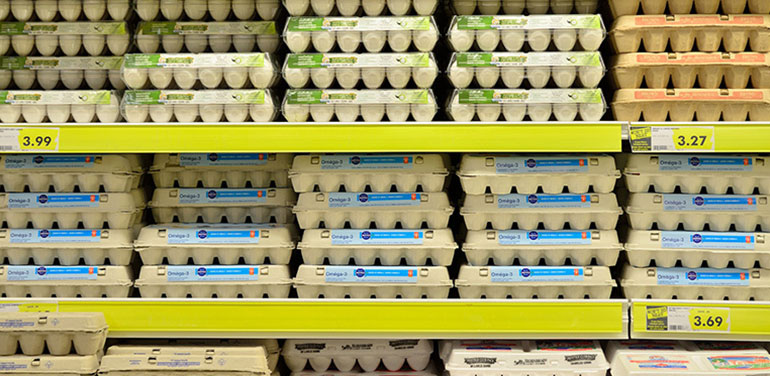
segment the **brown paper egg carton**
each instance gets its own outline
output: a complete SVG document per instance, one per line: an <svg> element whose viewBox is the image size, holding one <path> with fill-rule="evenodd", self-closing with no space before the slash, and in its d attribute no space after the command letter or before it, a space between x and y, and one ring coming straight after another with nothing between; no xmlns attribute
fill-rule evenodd
<svg viewBox="0 0 770 376"><path fill-rule="evenodd" d="M615 17L627 15L636 15L641 8L642 14L690 14L694 8L694 13L703 14L716 14L721 7L722 12L726 14L739 14L743 13L758 14L765 14L770 13L770 2L763 0L609 0L610 9ZM665 12L667 6L670 12Z"/></svg>
<svg viewBox="0 0 770 376"><path fill-rule="evenodd" d="M770 121L770 90L756 89L622 89L616 91L612 104L612 109L617 121L644 121L661 122L669 119L676 122L701 121L707 121L714 122L722 120L730 122L757 121Z"/></svg>

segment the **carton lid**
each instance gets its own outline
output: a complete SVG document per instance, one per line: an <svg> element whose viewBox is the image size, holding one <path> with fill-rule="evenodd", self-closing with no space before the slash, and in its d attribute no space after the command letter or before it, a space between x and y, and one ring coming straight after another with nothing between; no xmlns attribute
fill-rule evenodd
<svg viewBox="0 0 770 376"><path fill-rule="evenodd" d="M770 210L770 195L730 195L708 194L671 194L649 193L632 193L628 195L626 211L630 213L677 211L696 211L705 213L714 211L727 212L766 212Z"/></svg>
<svg viewBox="0 0 770 376"><path fill-rule="evenodd" d="M198 188L155 188L152 200L149 204L153 208L174 207L268 207L291 206L296 202L296 195L291 188L244 188L240 189Z"/></svg>
<svg viewBox="0 0 770 376"><path fill-rule="evenodd" d="M500 194L466 195L461 213L510 212L530 212L539 214L553 212L563 213L570 212L592 213L599 212L620 214L622 211L618 205L617 199L614 193L586 193L582 194L558 194L554 195L544 194ZM558 207L545 204L553 201L574 202L573 207Z"/></svg>
<svg viewBox="0 0 770 376"><path fill-rule="evenodd" d="M381 172L385 170L394 172L413 173L428 173L448 175L449 155L437 154L311 154L295 156L290 172L290 177L304 173L313 173L366 172Z"/></svg>
<svg viewBox="0 0 770 376"><path fill-rule="evenodd" d="M128 348L130 352L132 347L147 347L152 348L172 346L173 347L208 347L230 349L228 348L249 347L261 346L266 349L268 354L272 354L280 351L280 346L277 339L194 339L181 338L177 339L133 339L121 340L122 345L110 346L107 350L107 355L120 354L123 350Z"/></svg>
<svg viewBox="0 0 770 376"><path fill-rule="evenodd" d="M361 340L357 339L322 340L311 340L287 339L284 343L282 351L282 355L286 356L301 357L331 356L338 355L354 356L357 357L371 355L382 357L393 355L403 356L430 355L433 351L432 341L421 339L406 339L402 340L378 339Z"/></svg>
<svg viewBox="0 0 770 376"><path fill-rule="evenodd" d="M135 282L136 287L151 285L166 285L178 283L187 284L280 284L290 283L291 279L289 270L287 265L146 265L141 267L139 277Z"/></svg>
<svg viewBox="0 0 770 376"><path fill-rule="evenodd" d="M603 286L617 286L611 275L609 267L605 266L479 266L461 265L458 276L455 282L456 286L524 286L562 285Z"/></svg>
<svg viewBox="0 0 770 376"><path fill-rule="evenodd" d="M567 172L563 170L564 166L586 167L586 171L580 171L581 174L598 174L612 176L616 175L616 169L614 157L607 155L551 155L545 156L521 154L463 154L458 173L461 177L467 177L495 175L524 174L530 175L534 173L551 174L557 173L562 174ZM546 169L540 170L536 168L546 166L563 166L561 171L551 172Z"/></svg>
<svg viewBox="0 0 770 376"><path fill-rule="evenodd" d="M677 53L673 52L663 53L653 53L643 52L641 53L635 53L621 54L614 57L612 65L613 69L637 69L650 67L667 66L674 68L678 67L699 66L711 67L718 66L739 66L762 67L770 65L770 54L765 53L747 52L736 53L724 52L697 52Z"/></svg>
<svg viewBox="0 0 770 376"><path fill-rule="evenodd" d="M63 211L81 211L114 213L119 212L125 213L132 212L145 207L146 203L145 195L143 189L136 189L129 193L0 193L0 210L7 211L52 212L57 213Z"/></svg>
<svg viewBox="0 0 770 376"><path fill-rule="evenodd" d="M132 273L129 266L73 266L4 265L0 267L0 283L8 285L85 285L110 285L131 286L133 282Z"/></svg>
<svg viewBox="0 0 770 376"><path fill-rule="evenodd" d="M261 346L226 346L184 345L177 345L159 344L155 346L147 345L113 345L108 348L106 355L133 355L138 356L142 355L147 356L165 355L172 356L248 356L266 359L267 356L265 348Z"/></svg>
<svg viewBox="0 0 770 376"><path fill-rule="evenodd" d="M143 156L134 154L12 154L0 156L0 170L3 174L24 173L54 173L73 172L94 173L135 174L143 173L145 163Z"/></svg>
<svg viewBox="0 0 770 376"><path fill-rule="evenodd" d="M364 192L337 192L333 193L307 192L299 194L297 204L294 209L295 212L314 211L329 211L342 210L371 211L373 205L367 204L374 200L391 201L394 205L377 206L378 210L396 211L403 212L412 211L441 210L448 211L452 210L446 192L435 192L431 193L419 192L380 193Z"/></svg>
<svg viewBox="0 0 770 376"><path fill-rule="evenodd" d="M462 371L480 366L501 372L521 372L525 370L558 371L585 371L590 370L595 372L609 370L609 365L605 358L600 345L595 341L526 341L522 343L483 344L477 345L467 343L463 344L454 343L447 356L446 367L449 372Z"/></svg>
<svg viewBox="0 0 770 376"><path fill-rule="evenodd" d="M678 175L689 174L703 175L704 174L725 176L729 177L735 175L766 175L770 167L770 160L763 156L728 154L711 156L707 155L687 154L663 154L659 155L649 154L631 154L627 156L627 161L623 172L627 175L670 175L674 173Z"/></svg>
<svg viewBox="0 0 770 376"><path fill-rule="evenodd" d="M425 369L420 371L409 369L395 371L381 370L377 370L370 372L365 371L356 366L354 368L347 372L335 370L328 370L320 372L312 370L300 371L291 373L291 376L433 376L440 375L436 368L431 362Z"/></svg>
<svg viewBox="0 0 770 376"><path fill-rule="evenodd" d="M668 29L681 28L702 28L700 27L740 29L743 28L760 29L770 27L770 16L766 15L723 15L701 14L692 14L688 15L631 15L621 16L616 18L611 29L610 34L632 30L640 30L654 28L664 28Z"/></svg>
<svg viewBox="0 0 770 376"><path fill-rule="evenodd" d="M602 249L619 249L623 247L618 238L617 231L613 230L479 230L477 231L468 231L462 246L463 250L475 250L510 249L514 248L521 249L542 249L546 247L550 249L572 249L579 248Z"/></svg>
<svg viewBox="0 0 770 376"><path fill-rule="evenodd" d="M294 279L294 285L304 285L351 284L369 286L396 284L424 286L451 286L452 282L445 266L331 266L301 264Z"/></svg>
<svg viewBox="0 0 770 376"><path fill-rule="evenodd" d="M174 153L170 154L155 154L153 163L150 171L154 173L163 170L183 170L187 169L200 170L231 170L270 171L287 170L290 166L292 158L292 154L280 153Z"/></svg>
<svg viewBox="0 0 770 376"><path fill-rule="evenodd" d="M770 285L770 281L762 276L770 276L770 270L762 269L749 269L727 268L720 269L712 268L692 268L676 267L672 268L652 267L635 267L626 264L622 272L621 286L654 286L673 287L678 286L685 287L690 285L705 286L713 286L743 288L758 288Z"/></svg>
<svg viewBox="0 0 770 376"><path fill-rule="evenodd" d="M145 372L187 372L191 371L222 372L245 372L257 375L269 376L270 372L265 358L259 358L254 356L236 355L162 355L107 355L102 358L99 374L107 374L118 371Z"/></svg>
<svg viewBox="0 0 770 376"><path fill-rule="evenodd" d="M43 313L31 312L0 312L0 333L17 332L96 332L106 330L108 326L102 312L85 312L81 313L61 312L47 312Z"/></svg>
<svg viewBox="0 0 770 376"><path fill-rule="evenodd" d="M25 375L44 374L69 374L86 375L95 374L99 368L99 361L96 355L79 356L79 355L54 356L50 355L38 355L32 356L22 355L0 356L0 372L10 374L21 374Z"/></svg>
<svg viewBox="0 0 770 376"><path fill-rule="evenodd" d="M765 252L770 251L770 243L765 241L770 239L770 234L762 233L691 231L630 230L628 230L624 247L628 251L663 251L675 249L710 250L710 252L718 252L733 253L742 251L757 252ZM733 244L731 248L725 247L727 243Z"/></svg>
<svg viewBox="0 0 770 376"><path fill-rule="evenodd" d="M652 102L714 102L729 101L730 104L739 103L765 104L770 103L770 90L762 89L648 89L620 89L615 91L613 103L622 104L631 104L639 102L649 103Z"/></svg>
<svg viewBox="0 0 770 376"><path fill-rule="evenodd" d="M300 249L327 248L331 247L338 248L384 248L388 247L407 248L449 248L456 249L457 245L454 241L454 237L451 229L395 229L391 230L359 229L308 229L303 232L302 241L296 246ZM417 239L417 242L407 241ZM367 239L362 242L358 239Z"/></svg>
<svg viewBox="0 0 770 376"><path fill-rule="evenodd" d="M61 249L65 248L86 249L121 249L132 248L133 235L131 230L107 229L75 229L71 230L55 229L0 229L0 247L8 249L24 248L45 249Z"/></svg>
<svg viewBox="0 0 770 376"><path fill-rule="evenodd" d="M261 247L293 247L292 225L252 224L166 224L162 225L152 225L142 228L134 244L138 251L153 247L180 247L184 248L197 247L204 245L208 247L221 246L230 248L237 247L246 247L250 248ZM240 242L232 240L245 236L257 239L256 242Z"/></svg>
<svg viewBox="0 0 770 376"><path fill-rule="evenodd" d="M505 352L524 352L524 342L511 340L444 340L439 343L439 356L445 363L449 362L450 356L462 353L470 354L483 352L488 350L502 353Z"/></svg>

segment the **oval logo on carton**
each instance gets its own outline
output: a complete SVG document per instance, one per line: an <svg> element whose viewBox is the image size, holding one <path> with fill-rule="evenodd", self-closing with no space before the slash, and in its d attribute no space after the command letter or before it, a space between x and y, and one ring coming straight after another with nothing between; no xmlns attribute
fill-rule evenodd
<svg viewBox="0 0 770 376"><path fill-rule="evenodd" d="M211 190L207 192L207 197L210 199L215 199L217 196L217 192L215 190Z"/></svg>
<svg viewBox="0 0 770 376"><path fill-rule="evenodd" d="M50 234L48 230L46 229L44 229L39 232L39 236L42 238L47 238Z"/></svg>
<svg viewBox="0 0 770 376"><path fill-rule="evenodd" d="M355 276L361 278L363 278L365 275L365 270L362 268L357 268L355 271Z"/></svg>
<svg viewBox="0 0 770 376"><path fill-rule="evenodd" d="M521 271L521 276L525 278L529 277L531 274L531 270L528 268L523 268Z"/></svg>
<svg viewBox="0 0 770 376"><path fill-rule="evenodd" d="M538 202L538 198L537 195L532 194L527 197L528 202L531 204L536 204Z"/></svg>
<svg viewBox="0 0 770 376"><path fill-rule="evenodd" d="M694 234L692 237L692 241L695 243L701 243L702 239L702 236L699 234Z"/></svg>
<svg viewBox="0 0 770 376"><path fill-rule="evenodd" d="M203 239L205 239L207 236L207 231L203 230L199 230L197 233L198 238Z"/></svg>
<svg viewBox="0 0 770 376"><path fill-rule="evenodd" d="M538 239L539 235L537 231L530 231L528 234L529 239L534 241Z"/></svg>
<svg viewBox="0 0 770 376"><path fill-rule="evenodd" d="M43 266L41 266L36 269L37 274L41 276L45 275L47 273L47 269Z"/></svg>
<svg viewBox="0 0 770 376"><path fill-rule="evenodd" d="M38 202L42 204L44 204L48 202L48 196L44 194L38 196Z"/></svg>
<svg viewBox="0 0 770 376"><path fill-rule="evenodd" d="M368 231L363 231L361 234L361 238L364 240L369 240L371 237L371 233Z"/></svg>
<svg viewBox="0 0 770 376"><path fill-rule="evenodd" d="M689 164L693 166L699 166L700 164L700 159L697 157L693 157L689 158Z"/></svg>
<svg viewBox="0 0 770 376"><path fill-rule="evenodd" d="M694 201L695 205L700 206L702 206L704 203L704 198L700 196L696 196L698 197L695 197L693 201Z"/></svg>
<svg viewBox="0 0 770 376"><path fill-rule="evenodd" d="M528 159L526 162L526 166L529 168L533 168L536 167L536 160L532 159Z"/></svg>
<svg viewBox="0 0 770 376"><path fill-rule="evenodd" d="M363 203L364 203L368 201L368 195L365 193L361 193L360 195L359 193L358 200Z"/></svg>
<svg viewBox="0 0 770 376"><path fill-rule="evenodd" d="M33 158L34 163L40 164L44 162L45 158L43 157L45 156L39 155Z"/></svg>
<svg viewBox="0 0 770 376"><path fill-rule="evenodd" d="M356 165L360 164L361 160L359 156L352 156L350 162L351 160L351 164Z"/></svg>
<svg viewBox="0 0 770 376"><path fill-rule="evenodd" d="M209 154L208 155L208 159L213 162L218 160L218 154L216 153L211 153Z"/></svg>
<svg viewBox="0 0 770 376"><path fill-rule="evenodd" d="M694 271L689 271L687 274L687 278L690 280L694 280L697 279L697 273Z"/></svg>
<svg viewBox="0 0 770 376"><path fill-rule="evenodd" d="M205 276L207 273L207 271L205 267L199 267L196 271L197 275L201 277Z"/></svg>

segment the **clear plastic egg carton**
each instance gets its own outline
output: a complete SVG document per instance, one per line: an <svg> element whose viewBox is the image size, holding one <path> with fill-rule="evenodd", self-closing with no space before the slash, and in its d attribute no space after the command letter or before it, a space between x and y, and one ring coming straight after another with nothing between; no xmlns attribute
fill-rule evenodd
<svg viewBox="0 0 770 376"><path fill-rule="evenodd" d="M74 352L79 355L95 355L103 348L106 338L108 329L104 316L101 312L85 313L53 312L36 313L32 312L7 312L0 314L0 355L7 356L16 354L19 346L23 355L42 355L46 349L48 354L56 356L62 356L70 354L74 347Z"/></svg>
<svg viewBox="0 0 770 376"><path fill-rule="evenodd" d="M280 40L273 21L241 21L237 22L141 22L135 33L136 43L140 52L147 54L164 52L169 53L201 53L209 51L216 53L230 52L231 48L240 53L251 53L256 51L274 53L280 45Z"/></svg>
<svg viewBox="0 0 770 376"><path fill-rule="evenodd" d="M758 263L759 267L767 267L770 263L770 247L765 243L766 233L718 232L661 231L629 230L627 234L626 242L624 246L630 265L637 267L645 267L653 265L670 268L679 265L689 268L698 268L705 262L710 268L726 268L732 264L736 267L746 269L751 268Z"/></svg>
<svg viewBox="0 0 770 376"><path fill-rule="evenodd" d="M527 118L531 121L544 122L550 121L552 117L559 121L574 121L578 119L585 121L599 121L603 117L607 106L601 89L533 89L529 90L517 89L456 89L448 103L447 110L448 115L455 121L462 122L480 121L485 122L495 122L501 119L507 122L520 122Z"/></svg>
<svg viewBox="0 0 770 376"><path fill-rule="evenodd" d="M84 15L88 21L99 21L106 18L121 21L126 19L130 14L130 0L14 0L5 0L0 2L0 20L17 21L25 22L35 18L45 22L53 21L59 14L63 20L72 22L77 21Z"/></svg>
<svg viewBox="0 0 770 376"><path fill-rule="evenodd" d="M433 341L422 339L347 339L315 340L287 339L283 344L282 356L287 365L292 372L299 372L304 371L308 362L314 371L321 372L327 371L333 362L336 369L342 372L351 372L357 364L364 372L375 372L382 363L388 371L400 371L403 367L419 371L424 370L429 366L433 348Z"/></svg>
<svg viewBox="0 0 770 376"><path fill-rule="evenodd" d="M110 55L121 56L125 54L131 44L126 22L114 22L28 22L24 23L8 22L0 22L0 55L5 55L11 48L17 56L27 56L32 54L35 49L41 56L51 56L58 55L57 51L67 56L78 56L84 48L87 55L94 56Z"/></svg>
<svg viewBox="0 0 770 376"><path fill-rule="evenodd" d="M622 210L618 205L614 192L605 194L512 194L496 195L492 194L478 195L466 195L460 213L463 217L468 230L478 231L487 229L489 223L494 230L508 230L514 228L528 230L537 230L541 224L548 230L560 230L565 229L565 224L569 224L569 228L573 230L589 230L594 223L594 228L600 230L614 230Z"/></svg>
<svg viewBox="0 0 770 376"><path fill-rule="evenodd" d="M476 14L485 15L491 15L506 14L517 15L524 14L525 10L529 14L544 14L550 12L554 14L568 14L572 13L583 14L591 14L596 13L598 6L598 0L451 0L450 4L454 14L463 15L472 15Z"/></svg>
<svg viewBox="0 0 770 376"><path fill-rule="evenodd" d="M279 0L153 0L134 0L136 12L143 21L151 21L161 18L166 20L175 21L183 18L198 21L211 17L214 21L227 21L231 13L237 20L248 21L255 18L263 20L274 20L281 6Z"/></svg>
<svg viewBox="0 0 770 376"><path fill-rule="evenodd" d="M270 370L267 366L265 359L251 355L239 355L179 354L158 355L150 354L139 354L137 355L107 355L102 358L99 370L99 375L112 376L133 376L161 374L165 376L202 375L223 376L262 376L270 374Z"/></svg>
<svg viewBox="0 0 770 376"><path fill-rule="evenodd" d="M666 52L669 45L672 52L692 52L696 50L700 52L725 52L738 53L747 51L760 52L770 52L770 15L707 15L659 15L623 16L616 19L609 34L616 52L621 54L638 52L643 45L645 52Z"/></svg>
<svg viewBox="0 0 770 376"><path fill-rule="evenodd" d="M82 259L87 265L129 265L133 254L133 230L104 230L92 229L70 230L48 229L0 229L0 261L7 258L10 264L17 265L27 265L31 259L35 265L47 265L52 264L56 261L61 265L78 265Z"/></svg>
<svg viewBox="0 0 770 376"><path fill-rule="evenodd" d="M427 228L447 228L450 216L454 211L445 192L426 193L418 192L384 193L358 192L345 192L323 193L308 192L299 194L297 204L294 209L300 228L305 229L319 228L334 229L343 229L347 223L354 229L368 229L373 222L377 229L394 229L399 223L401 228L412 229L421 229L423 224L427 224Z"/></svg>
<svg viewBox="0 0 770 376"><path fill-rule="evenodd" d="M358 121L359 115L366 122L382 122L387 115L388 122L407 122L410 118L416 122L431 122L439 110L432 89L405 89L401 90L389 89L359 90L288 89L286 93L282 107L282 113L288 122L307 122L309 118L314 122L329 122L335 119L339 122L352 123Z"/></svg>
<svg viewBox="0 0 770 376"><path fill-rule="evenodd" d="M590 191L601 193L611 193L614 189L616 180L621 176L616 167L614 158L609 155L552 155L476 154L463 154L458 174L464 193L474 195L483 194L488 191L494 194L506 194L514 191L520 193L536 193L540 191L549 194L563 193L565 187L569 193L586 193Z"/></svg>
<svg viewBox="0 0 770 376"><path fill-rule="evenodd" d="M722 13L727 14L740 14L745 12L752 14L765 14L770 13L770 4L763 0L651 0L610 0L609 3L611 11L615 17L627 15L636 15L640 9L643 14L664 14L667 5L671 14L688 14L692 13L703 14L717 14L721 4Z"/></svg>
<svg viewBox="0 0 770 376"><path fill-rule="evenodd" d="M0 123L90 123L94 122L113 123L121 120L120 107L120 96L117 91L95 91L47 90L33 91L10 90L12 91L0 91Z"/></svg>
<svg viewBox="0 0 770 376"><path fill-rule="evenodd" d="M288 85L293 88L303 88L309 85L318 88L325 89L333 86L335 81L342 89L355 89L362 80L367 89L378 89L382 87L386 79L390 87L397 89L404 89L412 80L417 88L430 89L439 73L435 58L432 53L422 52L416 53L365 53L361 54L319 53L289 54L283 67L283 76Z"/></svg>
<svg viewBox="0 0 770 376"><path fill-rule="evenodd" d="M729 122L759 121L770 121L770 90L760 89L621 89L615 91L612 108L615 119L619 121L640 121L661 122L669 119L674 122L705 121L717 122L721 120Z"/></svg>
<svg viewBox="0 0 770 376"><path fill-rule="evenodd" d="M302 240L297 247L301 252L303 262L308 264L323 265L327 259L331 265L347 265L352 258L355 265L374 265L377 260L380 265L400 265L403 259L407 265L427 265L429 259L431 265L447 266L451 265L457 247L451 229L437 229L433 230L411 229L386 230L336 229L332 230L320 229L308 229L303 232Z"/></svg>
<svg viewBox="0 0 770 376"><path fill-rule="evenodd" d="M73 298L77 297L88 298L125 298L129 296L130 289L133 284L131 269L127 266L38 266L32 265L12 266L0 266L0 297L11 298L23 298L27 297L38 298Z"/></svg>
<svg viewBox="0 0 770 376"><path fill-rule="evenodd" d="M587 88L596 88L604 76L605 68L600 52L536 52L528 53L506 52L460 52L453 54L447 72L451 83L457 88L468 88L475 81L481 88L492 88L496 86L502 77L502 84L507 88L517 88L521 87L525 79L531 87L536 89L545 88L552 80L555 87L562 88L580 87Z"/></svg>
<svg viewBox="0 0 770 376"><path fill-rule="evenodd" d="M608 267L603 266L473 266L462 265L455 283L461 299L555 299L559 298L574 299L609 299L613 288L616 284L611 275Z"/></svg>
<svg viewBox="0 0 770 376"><path fill-rule="evenodd" d="M143 298L183 298L187 297L198 298L288 298L291 287L291 279L288 266L284 265L160 265L152 266L146 265L141 268L139 277L135 282L135 286Z"/></svg>
<svg viewBox="0 0 770 376"><path fill-rule="evenodd" d="M489 52L497 50L501 46L506 51L516 52L524 49L525 42L529 49L536 52L540 52L548 50L552 43L557 50L562 51L582 50L587 51L597 51L604 40L606 33L604 24L600 15L499 15L495 16L454 16L448 31L448 41L454 51L463 52L471 50L474 45L481 51Z"/></svg>
<svg viewBox="0 0 770 376"><path fill-rule="evenodd" d="M151 203L149 203L156 223L197 223L200 218L205 223L220 223L225 218L227 223L293 223L292 207L296 201L296 195L291 189L285 188L278 189L274 188L256 189L252 188L236 189L188 188L155 188Z"/></svg>
<svg viewBox="0 0 770 376"><path fill-rule="evenodd" d="M404 16L409 14L413 10L415 14L422 16L430 16L434 14L439 4L439 0L335 0L284 0L283 4L291 16L302 16L306 15L329 16L334 14L338 14L345 17L350 17L362 14L366 16L373 17L384 15Z"/></svg>
<svg viewBox="0 0 770 376"><path fill-rule="evenodd" d="M191 188L199 186L208 187L217 187L225 185L232 188L251 187L289 187L288 171L292 161L292 155L283 153L177 153L173 154L155 154L154 161L149 171L157 188L167 188L178 187Z"/></svg>
<svg viewBox="0 0 770 376"><path fill-rule="evenodd" d="M132 123L142 123L146 122L163 123L175 122L184 123L193 123L199 120L206 123L215 123L224 122L233 123L256 122L268 122L273 120L277 114L278 109L275 105L276 101L271 91L266 89L248 90L129 90L125 92L121 105L121 111L127 122Z"/></svg>
<svg viewBox="0 0 770 376"><path fill-rule="evenodd" d="M3 357L3 373L9 375L36 376L41 375L92 376L96 374L99 368L99 360L98 355L92 355L82 356L76 355L56 356L47 354L34 356L22 355L14 355Z"/></svg>
<svg viewBox="0 0 770 376"><path fill-rule="evenodd" d="M494 265L503 266L513 265L517 260L520 265L538 265L544 260L545 265L556 266L565 265L568 259L572 265L591 265L594 260L597 265L604 266L614 266L617 262L619 254L623 246L618 240L618 236L615 230L599 231L595 230L587 231L563 230L552 231L542 230L503 230L499 231L491 230L468 231L462 247L469 265L476 266Z"/></svg>
<svg viewBox="0 0 770 376"><path fill-rule="evenodd" d="M328 266L303 264L299 266L297 273L293 281L299 299L314 299L318 298L335 299L349 298L356 299L369 299L373 297L379 299L446 299L453 284L446 267L442 266L413 266L409 267L395 266ZM348 361L350 365L355 363Z"/></svg>
<svg viewBox="0 0 770 376"><path fill-rule="evenodd" d="M629 195L625 209L632 229L638 230L651 230L655 228L670 231L677 230L681 226L688 231L701 231L705 229L707 224L710 231L730 231L733 225L737 231L750 232L756 231L758 227L766 230L770 228L770 209L768 205L768 196L762 195L731 195L633 193Z"/></svg>
<svg viewBox="0 0 770 376"><path fill-rule="evenodd" d="M415 49L422 52L431 52L439 39L439 32L434 19L430 16L407 16L399 17L289 17L284 32L284 40L291 52L298 53L310 51L312 47L315 51L324 53L333 51L337 46L342 52L351 53L359 51L362 45L365 51L373 53L382 51L385 46L386 42L392 52L406 52L413 44Z"/></svg>
<svg viewBox="0 0 770 376"><path fill-rule="evenodd" d="M14 57L0 57L0 89L6 89L13 86L23 90L28 90L38 86L45 90L54 90L60 86L70 90L79 90L85 81L87 87L93 90L98 90L109 88L120 90L126 89L119 72L123 62L123 57Z"/></svg>
<svg viewBox="0 0 770 376"><path fill-rule="evenodd" d="M398 192L406 191L439 192L444 190L449 174L449 163L448 156L440 154L311 154L295 156L289 175L295 192L312 192L317 189L322 192L350 191L350 192L370 190L376 192L389 192L395 186Z"/></svg>
<svg viewBox="0 0 770 376"><path fill-rule="evenodd" d="M692 268L676 267L672 268L652 267L634 267L626 265L623 269L620 284L627 299L673 299L696 300L733 300L746 301L751 300L764 301L770 298L770 284L767 278L762 279L761 275L770 275L770 271L763 269L747 269L727 268L723 269L707 268Z"/></svg>

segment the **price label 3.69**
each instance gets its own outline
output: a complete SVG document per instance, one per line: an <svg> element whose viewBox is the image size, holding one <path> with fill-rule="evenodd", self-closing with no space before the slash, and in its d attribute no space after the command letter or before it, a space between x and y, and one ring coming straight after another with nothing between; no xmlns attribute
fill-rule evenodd
<svg viewBox="0 0 770 376"><path fill-rule="evenodd" d="M664 331L669 332L730 332L730 308L670 306L646 306L647 314L646 318L647 326L647 331L656 332Z"/></svg>

